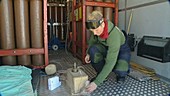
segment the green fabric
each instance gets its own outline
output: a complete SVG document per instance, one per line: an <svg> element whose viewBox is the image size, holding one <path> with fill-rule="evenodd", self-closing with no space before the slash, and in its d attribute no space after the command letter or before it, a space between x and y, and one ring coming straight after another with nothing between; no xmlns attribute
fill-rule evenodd
<svg viewBox="0 0 170 96"><path fill-rule="evenodd" d="M98 63L99 62L103 59L103 55L100 53L96 53L94 59L95 57L94 62L94 63Z"/></svg>
<svg viewBox="0 0 170 96"><path fill-rule="evenodd" d="M115 28L112 22L110 21L108 21L108 30L110 33L109 32L109 36L106 41L106 39L103 39L99 37L94 36L94 34L91 34L91 38L89 39L87 53L88 55L88 51L90 47L90 46L96 43L100 43L106 46L108 46L107 55L105 59L105 64L102 70L99 74L94 81L96 85L100 85L102 83L112 70L114 68L117 61L117 59L120 47L122 45L125 43L125 38L123 34L117 26L115 26ZM114 27L114 29L112 31L110 30Z"/></svg>
<svg viewBox="0 0 170 96"><path fill-rule="evenodd" d="M0 94L3 96L34 96L31 82L32 77L31 76L32 70L23 66L1 66L0 69Z"/></svg>
<svg viewBox="0 0 170 96"><path fill-rule="evenodd" d="M123 71L128 71L128 67L129 65L127 61L123 60L118 60L114 68L114 70Z"/></svg>
<svg viewBox="0 0 170 96"><path fill-rule="evenodd" d="M95 44L95 45L100 52L101 53L96 53L94 59L94 63L97 63L101 61L102 59L103 61L103 57L104 59L102 52L103 54L106 50L106 48L101 44Z"/></svg>

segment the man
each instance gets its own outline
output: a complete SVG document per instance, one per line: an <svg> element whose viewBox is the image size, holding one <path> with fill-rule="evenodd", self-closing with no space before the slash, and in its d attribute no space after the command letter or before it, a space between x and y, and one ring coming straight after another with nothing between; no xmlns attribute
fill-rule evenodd
<svg viewBox="0 0 170 96"><path fill-rule="evenodd" d="M109 74L111 71L115 72L117 79L117 81L123 81L125 80L125 76L128 74L129 68L130 57L131 57L130 53L130 49L127 43L126 33L124 33L116 26L110 21L105 19L102 14L98 11L94 11L88 16L86 24L86 28L92 32L91 36L88 43L87 56L86 54L85 61L87 63L91 63L93 68L94 68L97 73L97 75L94 79L87 87L86 91L91 93L92 92L101 84L103 83L103 82Z"/></svg>

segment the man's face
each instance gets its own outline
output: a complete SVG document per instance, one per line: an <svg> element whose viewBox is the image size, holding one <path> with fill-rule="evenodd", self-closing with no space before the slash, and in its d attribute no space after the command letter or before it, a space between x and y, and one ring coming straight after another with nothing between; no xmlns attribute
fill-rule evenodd
<svg viewBox="0 0 170 96"><path fill-rule="evenodd" d="M91 30L94 34L95 35L100 36L102 33L104 29L104 26L102 25L101 24L98 28L94 29L90 29L90 32Z"/></svg>

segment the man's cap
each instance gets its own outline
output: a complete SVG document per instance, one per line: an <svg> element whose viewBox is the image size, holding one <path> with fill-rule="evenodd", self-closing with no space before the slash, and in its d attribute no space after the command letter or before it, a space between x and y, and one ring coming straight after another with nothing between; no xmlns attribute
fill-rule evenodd
<svg viewBox="0 0 170 96"><path fill-rule="evenodd" d="M99 27L103 22L103 16L101 12L99 11L93 11L88 17L86 23L86 28L89 29L95 29Z"/></svg>
<svg viewBox="0 0 170 96"><path fill-rule="evenodd" d="M92 21L90 20L94 21L92 20L97 21L98 21L102 19L103 17L102 13L99 11L94 11L88 16L87 21Z"/></svg>

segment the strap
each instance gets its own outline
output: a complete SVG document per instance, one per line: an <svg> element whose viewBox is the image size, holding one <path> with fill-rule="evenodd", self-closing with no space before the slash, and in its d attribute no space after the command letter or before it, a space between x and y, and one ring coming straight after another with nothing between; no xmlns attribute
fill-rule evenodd
<svg viewBox="0 0 170 96"><path fill-rule="evenodd" d="M111 30L109 31L109 35L115 27L114 25Z"/></svg>
<svg viewBox="0 0 170 96"><path fill-rule="evenodd" d="M110 31L109 32L109 36L110 34L115 27L114 25ZM105 43L107 40L106 38Z"/></svg>

